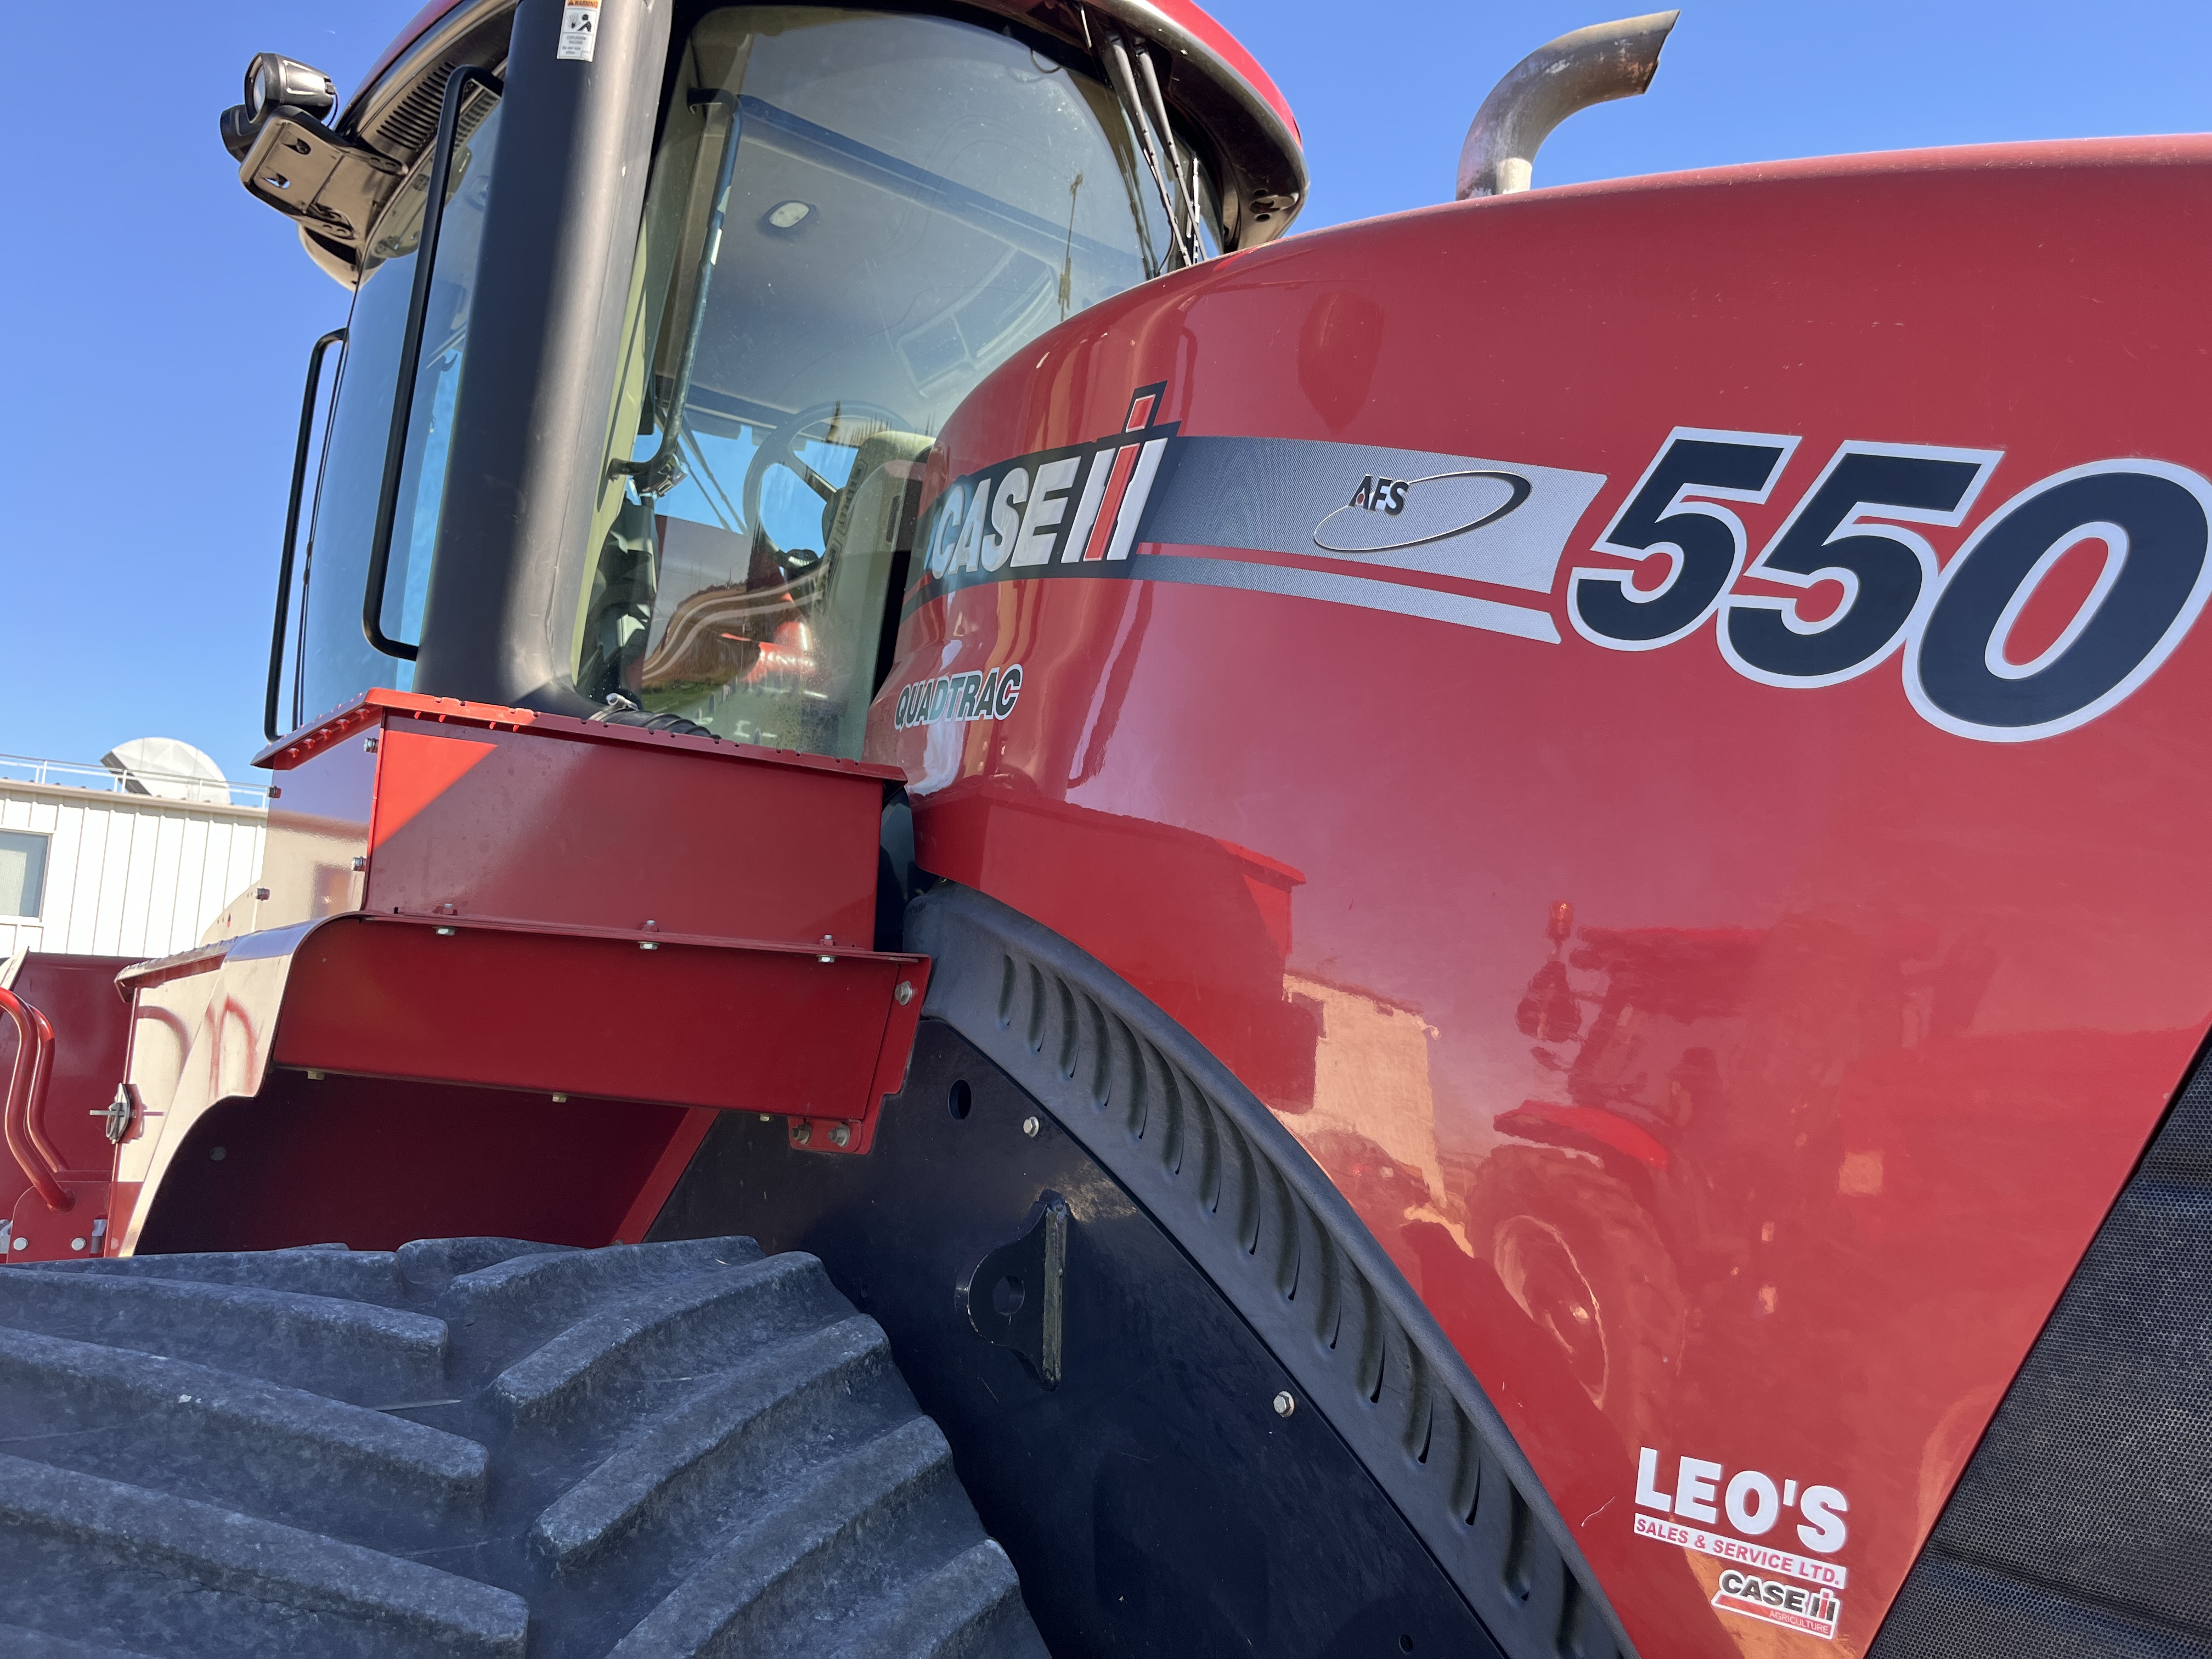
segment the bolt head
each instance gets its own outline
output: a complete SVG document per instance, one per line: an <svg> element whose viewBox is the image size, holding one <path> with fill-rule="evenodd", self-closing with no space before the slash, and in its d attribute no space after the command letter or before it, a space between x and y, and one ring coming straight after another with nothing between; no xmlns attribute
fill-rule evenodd
<svg viewBox="0 0 2212 1659"><path fill-rule="evenodd" d="M82 1252L86 1247L87 1240L82 1237L76 1237L70 1240L70 1249L76 1252Z"/></svg>
<svg viewBox="0 0 2212 1659"><path fill-rule="evenodd" d="M830 1133L830 1138L834 1145L842 1147L848 1146L851 1139L851 1133L848 1127L842 1122L832 1127Z"/></svg>
<svg viewBox="0 0 2212 1659"><path fill-rule="evenodd" d="M651 940L644 940L640 942L640 947L641 951L656 951L659 948L658 941Z"/></svg>
<svg viewBox="0 0 2212 1659"><path fill-rule="evenodd" d="M1036 1115L1030 1115L1024 1120L1021 1127L1025 1137L1035 1138L1039 1134L1041 1128L1041 1121Z"/></svg>
<svg viewBox="0 0 2212 1659"><path fill-rule="evenodd" d="M451 927L440 927L435 929L436 935L440 937L454 937L457 930Z"/></svg>
<svg viewBox="0 0 2212 1659"><path fill-rule="evenodd" d="M1273 1401L1273 1408L1279 1416L1288 1419L1293 1413L1297 1404L1295 1398L1288 1390L1277 1393Z"/></svg>
<svg viewBox="0 0 2212 1659"><path fill-rule="evenodd" d="M803 1146L809 1144L811 1138L811 1124L802 1121L793 1127L792 1133L792 1139L794 1144Z"/></svg>
<svg viewBox="0 0 2212 1659"><path fill-rule="evenodd" d="M914 998L915 991L912 983L907 981L901 981L896 986L894 994L896 1002L902 1007L910 1005Z"/></svg>
<svg viewBox="0 0 2212 1659"><path fill-rule="evenodd" d="M568 1102L569 1097L565 1093L551 1093L550 1100L556 1103L564 1103Z"/></svg>

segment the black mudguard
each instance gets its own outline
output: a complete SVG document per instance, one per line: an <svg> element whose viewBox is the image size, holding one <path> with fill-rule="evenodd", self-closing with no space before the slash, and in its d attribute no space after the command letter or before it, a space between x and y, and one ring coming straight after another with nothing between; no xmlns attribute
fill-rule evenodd
<svg viewBox="0 0 2212 1659"><path fill-rule="evenodd" d="M1183 1030L1094 959L994 900L941 883L908 910L906 944L934 959L924 1024L905 1091L887 1103L873 1152L861 1158L792 1148L783 1123L732 1114L711 1133L653 1231L657 1240L744 1230L769 1249L811 1251L856 1304L881 1322L922 1407L942 1425L985 1525L1013 1559L1040 1630L1057 1656L1421 1654L1606 1656L1633 1652L1564 1523L1474 1377L1350 1205L1263 1105Z"/></svg>

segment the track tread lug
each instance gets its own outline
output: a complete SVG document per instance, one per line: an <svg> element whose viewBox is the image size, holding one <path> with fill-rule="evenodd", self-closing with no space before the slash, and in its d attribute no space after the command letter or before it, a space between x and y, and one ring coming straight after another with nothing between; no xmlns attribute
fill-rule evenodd
<svg viewBox="0 0 2212 1659"><path fill-rule="evenodd" d="M857 1315L774 1348L690 1400L659 1422L632 1437L538 1517L532 1528L532 1544L562 1571L573 1571L642 1529L661 1530L690 1505L690 1490L730 1465L752 1458L772 1468L792 1444L818 1445L820 1434L808 1435L834 1393L853 1396L888 1385L911 1414L913 1405L890 1363L888 1340L874 1320Z"/></svg>
<svg viewBox="0 0 2212 1659"><path fill-rule="evenodd" d="M332 1481L346 1482L343 1502L381 1501L425 1520L482 1509L489 1476L489 1452L473 1440L329 1397L187 1361L135 1353L118 1365L115 1349L0 1327L0 1419L15 1439L35 1425L56 1438L54 1462L87 1473L144 1484L146 1433L159 1436L153 1484L161 1490L236 1505L288 1524L313 1524L330 1518ZM295 1480L300 1462L312 1458L320 1480L307 1484ZM94 1427L103 1421L129 1425L122 1434Z"/></svg>
<svg viewBox="0 0 2212 1659"><path fill-rule="evenodd" d="M651 1382L653 1371L723 1370L740 1364L764 1344L830 1322L848 1309L816 1257L794 1252L704 1273L628 1297L583 1318L500 1376L493 1391L518 1424L544 1422L595 1397L603 1399Z"/></svg>
<svg viewBox="0 0 2212 1659"><path fill-rule="evenodd" d="M619 1642L631 1654L686 1625L734 1632L757 1652L865 1651L870 1631L938 1659L1026 1659L1042 1651L997 1547L986 1542L940 1432L916 1407L876 1322L855 1312L811 1255L763 1256L751 1240L726 1238L585 1250L482 1237L422 1242L387 1254L331 1248L118 1261L0 1271L0 1639L48 1659L598 1659Z"/></svg>
<svg viewBox="0 0 2212 1659"><path fill-rule="evenodd" d="M817 1595L854 1562L863 1538L880 1547L892 1531L917 1515L953 1480L950 1449L934 1423L917 1419L814 1470L678 1586L614 1648L611 1659L686 1659L708 1654L795 1651L813 1644L786 1621L810 1620Z"/></svg>
<svg viewBox="0 0 2212 1659"><path fill-rule="evenodd" d="M448 1333L441 1320L365 1301L145 1274L61 1274L33 1267L0 1272L0 1325L33 1329L125 1351L208 1364L225 1370L317 1389L353 1401L425 1397L442 1382Z"/></svg>
<svg viewBox="0 0 2212 1659"><path fill-rule="evenodd" d="M452 1659L522 1659L529 1619L526 1602L508 1591L354 1544L116 1481L0 1455L0 1559L15 1555L10 1595L40 1599L40 1569L52 1565L56 1552L39 1547L68 1540L82 1547L71 1565L100 1575L94 1606L103 1619L172 1620L198 1626L187 1637L222 1633L224 1651L248 1659L290 1650L333 1659L448 1656ZM119 1631L100 1639L145 1640Z"/></svg>

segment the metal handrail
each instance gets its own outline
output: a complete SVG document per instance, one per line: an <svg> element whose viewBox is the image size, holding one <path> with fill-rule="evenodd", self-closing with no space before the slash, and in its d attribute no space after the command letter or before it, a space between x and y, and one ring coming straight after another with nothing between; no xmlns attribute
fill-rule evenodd
<svg viewBox="0 0 2212 1659"><path fill-rule="evenodd" d="M60 1212L71 1208L76 1198L58 1182L63 1160L43 1132L41 1110L52 1056L54 1036L52 1025L40 1011L9 990L0 989L0 1012L14 1022L18 1034L18 1051L9 1080L4 1114L4 1137L7 1148L49 1209Z"/></svg>
<svg viewBox="0 0 2212 1659"><path fill-rule="evenodd" d="M265 807L270 786L225 780L217 787L216 780L199 775L131 769L129 775L142 781L225 788L234 797L229 803L204 803L136 794L125 788L125 774L102 765L0 754L0 789L11 783L82 788L129 795L138 803L177 805L242 805L251 807ZM240 794L247 798L241 803L234 798Z"/></svg>
<svg viewBox="0 0 2212 1659"><path fill-rule="evenodd" d="M410 661L418 658L419 646L386 636L381 624L394 528L429 299L462 105L470 88L482 86L496 97L503 96L503 81L483 69L465 65L453 71L445 86L418 237L409 307L398 359L392 411L363 599L362 627L368 643L380 653Z"/></svg>
<svg viewBox="0 0 2212 1659"><path fill-rule="evenodd" d="M264 736L272 744L279 738L277 714L283 652L289 617L289 601L299 526L303 501L307 464L312 440L324 361L331 347L346 341L348 331L341 326L321 336L312 347L302 404L279 568L264 710Z"/></svg>

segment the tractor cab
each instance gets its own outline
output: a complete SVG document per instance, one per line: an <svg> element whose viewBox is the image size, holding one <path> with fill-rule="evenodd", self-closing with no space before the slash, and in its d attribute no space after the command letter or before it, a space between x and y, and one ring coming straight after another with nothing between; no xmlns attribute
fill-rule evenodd
<svg viewBox="0 0 2212 1659"><path fill-rule="evenodd" d="M1159 274L1279 234L1304 190L1297 149L1279 95L1203 15L1176 6L872 11L814 5L570 8L541 40L527 27L534 8L459 3L436 15L331 126L328 78L289 59L258 58L223 130L249 191L297 220L308 252L354 295L313 499L304 471L317 399L310 385L294 501L305 555L287 559L270 672L270 737L376 686L695 729L762 746L856 757L866 709L885 671L927 458L950 412L987 372L1071 315Z"/></svg>

